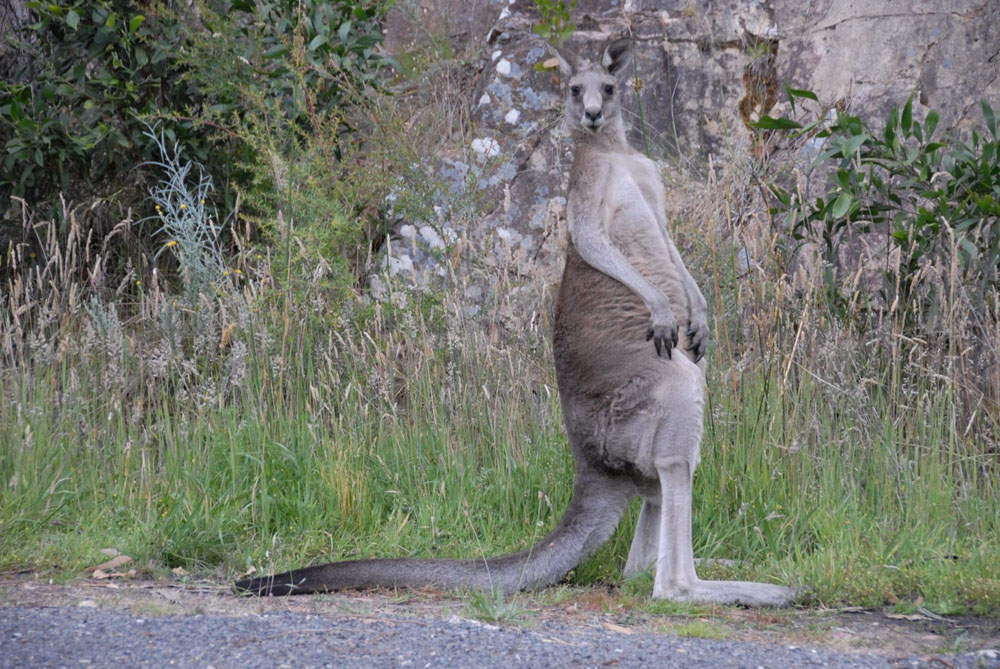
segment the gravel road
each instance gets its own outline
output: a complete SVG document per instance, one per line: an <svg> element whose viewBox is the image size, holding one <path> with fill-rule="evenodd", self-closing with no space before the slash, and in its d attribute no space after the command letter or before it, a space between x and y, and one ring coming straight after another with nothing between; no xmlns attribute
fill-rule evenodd
<svg viewBox="0 0 1000 669"><path fill-rule="evenodd" d="M989 651L959 655L903 658L872 654L852 654L798 647L677 637L644 632L626 633L595 626L567 625L549 621L530 626L495 626L458 617L422 618L274 612L250 615L151 615L94 606L59 607L15 605L0 609L0 667L299 667L516 667L939 667L1000 667L1000 653Z"/></svg>

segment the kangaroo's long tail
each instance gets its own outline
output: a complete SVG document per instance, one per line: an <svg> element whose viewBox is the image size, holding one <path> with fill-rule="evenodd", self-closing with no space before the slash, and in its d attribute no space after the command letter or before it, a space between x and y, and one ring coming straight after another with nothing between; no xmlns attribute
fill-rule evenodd
<svg viewBox="0 0 1000 669"><path fill-rule="evenodd" d="M630 479L610 476L603 472L578 470L572 500L559 526L528 550L492 558L463 560L431 559L383 559L336 562L298 569L276 575L239 580L234 587L244 593L263 595L292 595L348 589L383 587L438 587L446 589L467 588L487 590L501 589L506 592L531 589L555 583L610 537L621 518L634 490Z"/></svg>

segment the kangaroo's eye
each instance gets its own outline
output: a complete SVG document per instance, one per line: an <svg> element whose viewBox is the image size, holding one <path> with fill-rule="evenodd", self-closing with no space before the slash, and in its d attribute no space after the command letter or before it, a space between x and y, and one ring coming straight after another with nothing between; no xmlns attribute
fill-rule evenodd
<svg viewBox="0 0 1000 669"><path fill-rule="evenodd" d="M615 90L614 86L610 84L608 84L604 86L604 91L606 95L611 96L614 94L614 90Z"/></svg>
<svg viewBox="0 0 1000 669"><path fill-rule="evenodd" d="M578 97L581 91L581 87L578 85L574 85L570 87L570 90L571 94L574 98Z"/></svg>

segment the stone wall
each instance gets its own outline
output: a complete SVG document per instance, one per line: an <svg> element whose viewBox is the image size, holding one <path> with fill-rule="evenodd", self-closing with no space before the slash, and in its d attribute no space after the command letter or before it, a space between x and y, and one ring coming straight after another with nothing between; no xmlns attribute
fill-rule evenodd
<svg viewBox="0 0 1000 669"><path fill-rule="evenodd" d="M877 0L804 2L789 0L579 0L574 16L577 29L565 47L595 58L608 39L629 33L636 41L635 66L624 102L631 141L653 157L704 165L709 154L717 162L761 139L744 122L765 113L776 116L789 112L782 84L815 91L824 105L840 104L874 121L915 93L917 118L930 107L942 113L942 129L981 121L978 101L984 97L1000 108L1000 5L994 0L970 2ZM529 0L423 0L419 3L402 1L400 11L419 12L421 29L387 41L389 49L442 29L477 59L478 74L467 92L473 122L472 137L462 156L444 159L444 173L463 176L471 170L492 211L462 232L512 258L518 272L556 281L561 265L560 233L572 146L560 120L561 95L556 70L538 68L548 57L543 41L530 31L538 16ZM398 14L388 25L405 25Z"/></svg>

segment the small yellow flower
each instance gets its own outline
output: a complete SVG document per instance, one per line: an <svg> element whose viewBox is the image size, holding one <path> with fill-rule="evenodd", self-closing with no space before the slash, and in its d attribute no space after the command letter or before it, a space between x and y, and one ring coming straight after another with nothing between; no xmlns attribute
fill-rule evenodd
<svg viewBox="0 0 1000 669"><path fill-rule="evenodd" d="M235 269L233 273L239 276L242 276L242 271L239 269Z"/></svg>
<svg viewBox="0 0 1000 669"><path fill-rule="evenodd" d="M179 243L175 240L171 240L166 243L166 248L170 248L177 245Z"/></svg>
<svg viewBox="0 0 1000 669"><path fill-rule="evenodd" d="M263 258L262 254L257 254L256 258L258 261L263 260Z"/></svg>
<svg viewBox="0 0 1000 669"><path fill-rule="evenodd" d="M230 272L227 270L226 269L223 273L223 276L229 276Z"/></svg>
<svg viewBox="0 0 1000 669"><path fill-rule="evenodd" d="M203 199L200 201L201 205L205 205L205 202L207 202Z"/></svg>
<svg viewBox="0 0 1000 669"><path fill-rule="evenodd" d="M135 284L137 285L135 286L141 287L142 283L141 284L141 280L136 280Z"/></svg>
<svg viewBox="0 0 1000 669"><path fill-rule="evenodd" d="M182 210L186 209L186 204L181 203L183 204L180 205L180 209L182 209Z"/></svg>

